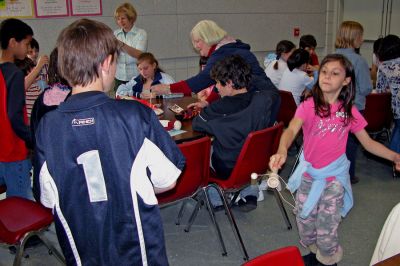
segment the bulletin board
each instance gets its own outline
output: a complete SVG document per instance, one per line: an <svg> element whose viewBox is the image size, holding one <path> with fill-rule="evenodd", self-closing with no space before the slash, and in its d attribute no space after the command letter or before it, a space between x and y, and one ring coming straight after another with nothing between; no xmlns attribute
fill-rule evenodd
<svg viewBox="0 0 400 266"><path fill-rule="evenodd" d="M33 6L33 0L0 0L0 18L7 18L11 17L18 18L30 18L34 17Z"/></svg>

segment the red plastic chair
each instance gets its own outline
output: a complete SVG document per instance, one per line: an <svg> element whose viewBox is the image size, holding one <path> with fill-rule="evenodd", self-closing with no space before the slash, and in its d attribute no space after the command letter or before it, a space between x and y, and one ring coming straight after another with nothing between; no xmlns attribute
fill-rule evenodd
<svg viewBox="0 0 400 266"><path fill-rule="evenodd" d="M276 266L280 265L285 266L304 266L304 263L302 257L298 248L294 246L290 246L282 248L264 254L257 257L249 261L241 266Z"/></svg>
<svg viewBox="0 0 400 266"><path fill-rule="evenodd" d="M173 189L157 195L157 197L159 204L165 204L170 203L193 196L200 188L206 186L208 182L210 161L210 157L211 141L209 137L202 137L202 138L195 140L178 144L178 146L186 159L186 165L176 185Z"/></svg>
<svg viewBox="0 0 400 266"><path fill-rule="evenodd" d="M219 193L224 204L225 211L231 224L232 228L235 233L243 252L245 260L248 260L248 255L237 226L231 211L231 206L227 204L228 200L227 199L228 194L232 194L234 195L231 201L232 204L239 194L239 191L250 184L250 177L252 173L263 174L267 173L270 156L277 152L280 138L283 130L283 123L278 124L269 128L253 132L249 134L241 150L234 168L229 178L225 180L220 179L211 171L209 187L215 187ZM281 210L288 228L291 229L292 227L289 220L281 199L274 189L276 199Z"/></svg>
<svg viewBox="0 0 400 266"><path fill-rule="evenodd" d="M297 107L296 103L291 92L287 91L279 90L279 92L281 99L281 103L277 118L278 123L279 122L283 122L285 127L288 127L289 123L294 116L296 111Z"/></svg>
<svg viewBox="0 0 400 266"><path fill-rule="evenodd" d="M199 139L179 144L178 146L186 159L186 165L174 188L166 192L157 195L157 198L160 205L169 205L177 202L183 200L176 222L177 225L179 225L188 199L196 199L197 203L186 227L184 231L189 232L191 226L201 206L204 202L207 204L210 217L217 232L223 252L222 251L223 256L227 254L225 246L222 240L222 236L219 227L217 223L208 198L205 194L205 189L208 184L210 164L210 157L211 141L209 137L204 137Z"/></svg>
<svg viewBox="0 0 400 266"><path fill-rule="evenodd" d="M13 266L20 265L25 245L28 239L33 236L38 236L52 253L53 253L60 262L65 265L65 260L59 251L44 237L43 233L50 225L53 221L53 217L51 211L45 208L39 203L22 198L16 197L10 197L0 201L0 241L8 245L15 246L17 247L17 251L15 257Z"/></svg>
<svg viewBox="0 0 400 266"><path fill-rule="evenodd" d="M372 93L366 96L366 103L364 113L364 117L368 123L366 130L373 138L385 132L388 140L390 140L390 130L392 122L393 116L391 108L391 93Z"/></svg>

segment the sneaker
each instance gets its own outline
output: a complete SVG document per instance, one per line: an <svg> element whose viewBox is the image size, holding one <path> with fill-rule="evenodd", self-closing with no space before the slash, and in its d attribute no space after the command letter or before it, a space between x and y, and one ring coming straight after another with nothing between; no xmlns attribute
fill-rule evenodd
<svg viewBox="0 0 400 266"><path fill-rule="evenodd" d="M267 180L265 179L263 179L260 184L259 187L259 189L264 191L268 189L268 187Z"/></svg>
<svg viewBox="0 0 400 266"><path fill-rule="evenodd" d="M264 194L262 190L259 190L259 192L258 196L257 201L260 202L264 200Z"/></svg>
<svg viewBox="0 0 400 266"><path fill-rule="evenodd" d="M235 205L240 211L245 212L249 212L257 208L257 197L255 196L247 196L243 199L241 199L239 200L237 205Z"/></svg>

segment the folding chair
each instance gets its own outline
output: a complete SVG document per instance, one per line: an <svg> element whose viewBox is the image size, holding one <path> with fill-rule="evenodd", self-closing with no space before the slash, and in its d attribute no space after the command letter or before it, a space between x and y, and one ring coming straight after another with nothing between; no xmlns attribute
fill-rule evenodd
<svg viewBox="0 0 400 266"><path fill-rule="evenodd" d="M288 127L290 122L294 116L297 109L297 106L293 96L291 92L287 91L279 90L279 92L281 99L281 103L279 111L277 117L277 122L283 122L286 129ZM302 136L300 132L297 137L295 139L293 144L294 144L297 151L297 153L299 153L301 146L301 141L299 145L298 140L298 136Z"/></svg>
<svg viewBox="0 0 400 266"><path fill-rule="evenodd" d="M390 91L385 93L372 93L367 95L365 109L363 115L366 120L368 124L365 129L372 138L377 139L384 132L389 142L391 138L390 132L392 124L393 118L393 114L391 108L391 95ZM393 166L393 178L396 178L396 172Z"/></svg>
<svg viewBox="0 0 400 266"><path fill-rule="evenodd" d="M279 92L281 99L281 103L277 118L278 123L279 122L283 122L285 127L289 127L288 126L292 118L294 117L297 107L296 103L291 92L287 91L279 90Z"/></svg>
<svg viewBox="0 0 400 266"><path fill-rule="evenodd" d="M280 265L285 266L304 266L304 263L302 257L298 248L294 246L290 246L282 248L264 254L257 257L243 264L242 266L276 266Z"/></svg>
<svg viewBox="0 0 400 266"><path fill-rule="evenodd" d="M197 202L194 210L185 229L188 233L197 213L204 202L207 204L210 217L213 224L217 232L220 243L223 251L222 254L226 255L227 253L218 224L216 223L215 216L213 212L209 201L207 195L205 195L205 188L208 184L210 164L210 155L211 141L209 137L204 137L199 139L183 143L178 145L186 159L186 165L174 188L166 192L156 195L160 205L168 205L183 201L176 222L179 226L184 210L185 206L189 199L196 199Z"/></svg>
<svg viewBox="0 0 400 266"><path fill-rule="evenodd" d="M224 208L243 253L246 260L249 258L236 223L231 210L231 206L235 201L242 189L250 184L250 177L252 173L263 174L267 172L270 157L276 152L279 144L279 140L283 130L283 123L280 123L272 127L250 133L245 141L233 170L229 178L225 180L219 179L214 172L211 172L208 188L213 187L217 190L220 195L224 205ZM282 201L276 190L274 190L275 196L285 221L289 230L292 228ZM234 194L229 206L227 198L228 194Z"/></svg>
<svg viewBox="0 0 400 266"><path fill-rule="evenodd" d="M393 116L391 108L391 93L372 93L366 96L366 102L365 108L363 116L368 123L366 130L371 136L375 138L381 134L385 133L388 141L390 141L390 132Z"/></svg>
<svg viewBox="0 0 400 266"><path fill-rule="evenodd" d="M0 242L12 246L16 246L17 249L13 265L20 265L25 246L27 240L33 236L37 236L56 257L65 266L65 260L61 254L51 243L48 239L44 237L43 232L50 226L53 221L53 217L51 211L45 208L39 203L22 198L16 197L10 197L0 201Z"/></svg>

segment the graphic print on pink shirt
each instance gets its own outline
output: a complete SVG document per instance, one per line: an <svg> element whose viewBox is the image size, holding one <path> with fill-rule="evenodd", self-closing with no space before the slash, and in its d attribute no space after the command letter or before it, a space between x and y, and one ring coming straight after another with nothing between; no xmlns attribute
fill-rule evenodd
<svg viewBox="0 0 400 266"><path fill-rule="evenodd" d="M310 98L298 106L295 116L303 121L303 124L302 128L304 137L304 155L306 160L311 163L314 168L321 168L329 164L341 156L345 152L347 140L349 132L355 133L363 129L368 124L356 108L354 106L352 109L353 120L346 127L344 124L344 119L345 113L341 111L338 111L339 103L331 105L331 116L323 119L315 114L313 98Z"/></svg>

